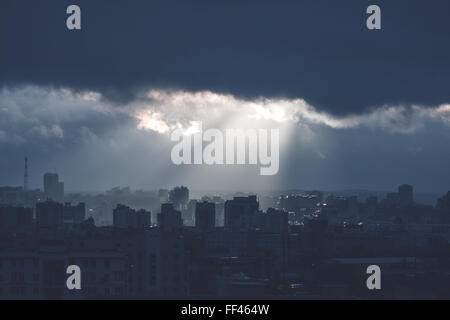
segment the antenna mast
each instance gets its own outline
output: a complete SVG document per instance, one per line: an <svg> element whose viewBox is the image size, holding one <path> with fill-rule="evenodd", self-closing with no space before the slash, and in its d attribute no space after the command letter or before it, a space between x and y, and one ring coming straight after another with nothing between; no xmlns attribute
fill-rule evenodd
<svg viewBox="0 0 450 320"><path fill-rule="evenodd" d="M28 159L29 158L25 157L25 161L24 174L24 190L28 190Z"/></svg>

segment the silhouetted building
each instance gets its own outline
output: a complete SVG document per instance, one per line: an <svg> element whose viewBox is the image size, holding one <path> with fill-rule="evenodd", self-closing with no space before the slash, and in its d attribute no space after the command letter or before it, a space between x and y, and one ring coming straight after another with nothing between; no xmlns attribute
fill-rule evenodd
<svg viewBox="0 0 450 320"><path fill-rule="evenodd" d="M224 207L225 201L219 196L214 196L212 197L208 196L204 196L200 199L203 201L211 202L215 204L215 213L216 219L215 226L219 227L223 227L224 225Z"/></svg>
<svg viewBox="0 0 450 320"><path fill-rule="evenodd" d="M224 225L225 216L224 211L224 201L222 200L221 202L217 202L215 203L216 217L216 226L220 226L223 227Z"/></svg>
<svg viewBox="0 0 450 320"><path fill-rule="evenodd" d="M204 234L204 245L206 249L215 252L221 252L225 256L235 257L238 256L245 256L249 255L251 250L253 249L252 245L253 243L252 232L247 230L233 230L222 228L216 228L215 232L209 232Z"/></svg>
<svg viewBox="0 0 450 320"><path fill-rule="evenodd" d="M44 193L47 198L57 202L62 202L64 197L64 183L59 181L59 179L58 174L54 173L46 173L44 176Z"/></svg>
<svg viewBox="0 0 450 320"><path fill-rule="evenodd" d="M188 289L185 271L184 249L183 238L180 232L173 230L164 230L160 228L148 228L144 229L134 230L130 232L122 229L119 237L121 242L128 244L120 249L127 255L130 268L127 275L129 292L131 296L161 295L168 296L183 296L187 294ZM114 231L113 238L117 240L118 233Z"/></svg>
<svg viewBox="0 0 450 320"><path fill-rule="evenodd" d="M230 229L237 230L246 230L252 227L252 223L255 217L255 215L259 210L259 204L257 200L256 196L249 196L247 197L234 197L234 200L229 200L225 202L225 227Z"/></svg>
<svg viewBox="0 0 450 320"><path fill-rule="evenodd" d="M447 194L437 200L437 203L436 208L450 214L450 191L448 191Z"/></svg>
<svg viewBox="0 0 450 320"><path fill-rule="evenodd" d="M67 300L92 299L98 297L112 297L123 298L127 292L127 273L128 269L127 258L124 254L118 252L95 250L92 245L88 248L74 250L66 245L61 241L42 241L23 248L13 254L7 251L0 251L0 259L3 265L0 272L4 277L4 281L0 287L0 299L29 300L47 299L56 300L63 299ZM81 290L69 290L66 285L66 268L70 265L79 265L82 270L82 285Z"/></svg>
<svg viewBox="0 0 450 320"><path fill-rule="evenodd" d="M369 196L366 200L364 205L362 207L362 212L364 212L366 216L370 216L375 214L378 206L378 200L377 196Z"/></svg>
<svg viewBox="0 0 450 320"><path fill-rule="evenodd" d="M34 208L35 204L43 198L42 192L38 189L34 190L25 190L21 187L0 187L0 204L6 205L30 207Z"/></svg>
<svg viewBox="0 0 450 320"><path fill-rule="evenodd" d="M273 208L269 208L266 213L260 213L259 216L263 218L263 223L261 227L265 232L276 233L287 233L288 229L288 212L282 210L278 210Z"/></svg>
<svg viewBox="0 0 450 320"><path fill-rule="evenodd" d="M64 221L63 216L64 218L64 206L60 203L49 200L47 201L38 203L36 206L36 218L39 228L55 229L63 226Z"/></svg>
<svg viewBox="0 0 450 320"><path fill-rule="evenodd" d="M70 223L68 224L76 223L80 223L84 221L85 219L86 210L85 205L84 203L80 203L76 205L72 205L71 203L65 203L63 211L64 223Z"/></svg>
<svg viewBox="0 0 450 320"><path fill-rule="evenodd" d="M137 211L129 207L124 205L118 204L116 208L114 209L113 214L113 223L114 227L119 228L143 228L151 226L151 213L147 211L143 210Z"/></svg>
<svg viewBox="0 0 450 320"><path fill-rule="evenodd" d="M195 224L196 228L203 232L208 231L214 230L215 226L215 204L211 202L197 202L195 212Z"/></svg>
<svg viewBox="0 0 450 320"><path fill-rule="evenodd" d="M175 210L173 204L168 203L166 204L162 204L161 207L161 212L158 216L158 218L159 226L164 230L178 229L182 228L183 224L180 211Z"/></svg>
<svg viewBox="0 0 450 320"><path fill-rule="evenodd" d="M189 191L187 187L181 186L180 187L176 187L172 190L169 193L169 200L173 205L175 209L181 211L186 209L189 201Z"/></svg>
<svg viewBox="0 0 450 320"><path fill-rule="evenodd" d="M402 206L409 206L413 204L413 187L410 185L402 185L398 187L398 195L399 205Z"/></svg>
<svg viewBox="0 0 450 320"><path fill-rule="evenodd" d="M187 206L187 209L183 211L182 212L182 216L183 224L186 226L194 226L195 224L195 214L196 210L197 200L190 200Z"/></svg>
<svg viewBox="0 0 450 320"><path fill-rule="evenodd" d="M29 231L33 224L33 210L30 208L19 207L7 206L0 206L0 235L11 235L20 232L25 232Z"/></svg>

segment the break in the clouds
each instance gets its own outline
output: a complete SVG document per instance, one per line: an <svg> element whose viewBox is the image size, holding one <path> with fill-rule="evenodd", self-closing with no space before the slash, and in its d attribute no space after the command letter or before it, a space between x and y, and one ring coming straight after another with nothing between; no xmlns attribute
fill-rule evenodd
<svg viewBox="0 0 450 320"><path fill-rule="evenodd" d="M96 92L75 92L69 89L60 89L30 86L12 89L4 88L0 93L0 126L3 142L8 143L43 140L64 140L65 130L74 130L73 124L77 124L79 129L89 130L89 126L102 129L102 119L107 118L127 117L136 121L136 129L152 131L162 134L167 134L178 128L188 130L192 122L201 121L211 126L230 127L242 126L247 127L263 126L269 122L274 125L288 122L304 126L324 126L337 130L352 129L362 127L385 131L389 133L412 134L435 122L450 126L450 103L434 107L426 106L379 106L366 113L339 117L319 110L302 99L286 99L263 97L252 100L246 100L209 91L195 92L151 89L143 92L133 101L123 105L111 104ZM75 132L70 132L68 139L76 138ZM78 130L78 134L82 135L84 130Z"/></svg>
<svg viewBox="0 0 450 320"><path fill-rule="evenodd" d="M364 186L366 182L379 179L369 173L384 162L395 184L401 182L401 177L395 178L396 172L406 177L405 172L397 171L400 159L408 159L410 166L418 166L428 161L448 159L450 155L448 148L438 147L447 140L450 124L450 105L428 106L378 106L365 113L343 116L337 116L317 109L300 98L295 99L263 97L250 100L208 91L195 92L176 90L146 89L138 94L134 100L122 105L112 103L99 92L31 86L2 89L0 93L0 146L5 179L10 182L20 176L20 164L15 175L12 169L27 154L32 160L36 173L35 182L39 184L39 171L56 170L66 177L71 190L87 188L99 189L122 184L145 187L183 183L203 188L218 174L219 182L215 187L230 188L238 182L243 188L242 177L246 177L249 189L255 184L270 187L339 187L343 181L335 173L345 174L346 170L360 170L365 173L363 177L354 172L345 176L345 186ZM277 178L260 183L261 177L251 168L226 169L226 180L221 168L176 168L170 161L170 131L182 127L188 134L193 121L203 121L204 127L225 128L262 128L273 127L282 129L280 174ZM422 189L442 187L446 182L439 182L443 168L436 167L426 174L432 181L423 184ZM389 182L378 181L373 188L388 188ZM433 142L432 150L438 150L439 154L430 153L429 141ZM353 163L352 168L342 169L346 163ZM94 179L86 186L87 177ZM390 148L385 145L386 140L390 141Z"/></svg>
<svg viewBox="0 0 450 320"><path fill-rule="evenodd" d="M239 99L233 96L214 93L209 91L199 92L150 90L136 103L132 103L126 107L139 121L138 128L165 133L195 121L233 125L234 119L248 120L247 125L251 125L260 120L271 121L276 123L291 122L306 125L321 125L336 129L351 129L363 126L386 131L392 133L401 133L406 134L413 133L424 127L427 122L434 121L450 124L450 104L445 104L435 107L414 105L408 106L382 106L374 108L366 113L339 117L319 110L302 99L259 98L252 100Z"/></svg>

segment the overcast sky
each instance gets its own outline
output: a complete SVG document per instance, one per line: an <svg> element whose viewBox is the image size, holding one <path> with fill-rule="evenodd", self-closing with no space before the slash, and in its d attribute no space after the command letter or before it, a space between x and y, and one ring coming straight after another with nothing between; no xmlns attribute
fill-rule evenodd
<svg viewBox="0 0 450 320"><path fill-rule="evenodd" d="M183 184L195 189L244 189L299 188L392 190L402 183L414 184L416 190L444 192L450 188L450 30L448 23L450 4L447 0L417 1L410 0L376 1L382 12L382 31L369 31L366 27L366 9L372 2L361 0L322 1L129 1L1 0L0 8L0 185L21 185L23 178L23 159L26 154L30 159L30 180L32 187L42 187L42 174L47 171L58 171L69 190L100 190L118 185L152 189ZM224 129L230 126L258 128L280 128L280 170L277 176L260 177L258 167L174 166L170 159L170 131L177 126L189 127L191 121L203 121L204 126ZM79 4L82 14L82 31L69 31L66 27L66 7L71 4Z"/></svg>

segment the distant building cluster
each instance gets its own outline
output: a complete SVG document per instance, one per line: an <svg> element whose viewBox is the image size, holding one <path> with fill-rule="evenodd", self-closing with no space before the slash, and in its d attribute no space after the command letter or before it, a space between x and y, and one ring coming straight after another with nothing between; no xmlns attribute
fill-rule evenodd
<svg viewBox="0 0 450 320"><path fill-rule="evenodd" d="M0 188L0 299L92 299L101 298L220 297L251 298L276 297L319 298L368 297L365 281L365 268L372 264L381 265L384 285L381 298L450 297L450 192L438 199L436 207L415 203L413 186L401 185L396 193L387 193L380 201L377 195L334 194L322 191L273 192L262 196L239 193L231 195L206 195L197 199L190 199L189 188L181 186L171 190L147 191L132 191L128 188L114 188L103 194L80 194L64 195L64 187L57 174L45 174L44 191L7 187ZM70 265L78 265L82 271L82 290L67 290L65 269Z"/></svg>

